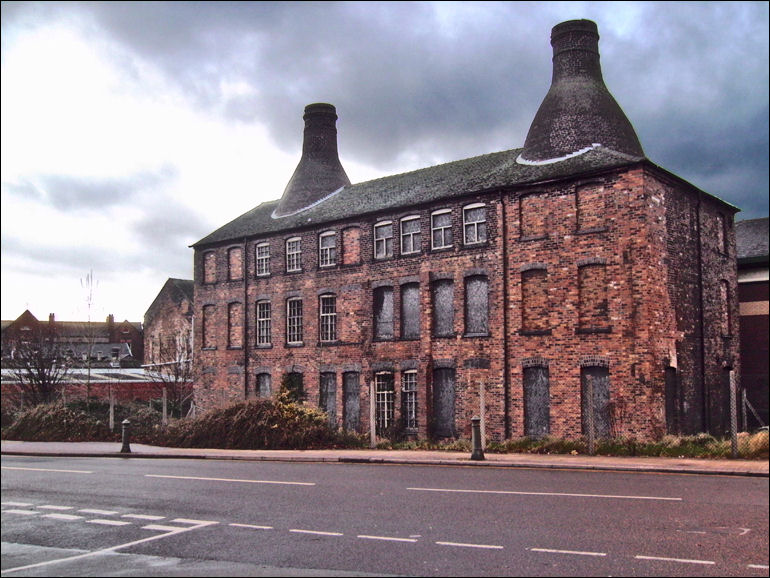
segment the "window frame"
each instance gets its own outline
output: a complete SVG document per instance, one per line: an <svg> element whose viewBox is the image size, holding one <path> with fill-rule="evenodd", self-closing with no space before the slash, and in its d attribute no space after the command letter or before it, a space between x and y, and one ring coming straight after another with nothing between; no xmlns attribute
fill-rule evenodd
<svg viewBox="0 0 770 578"><path fill-rule="evenodd" d="M375 434L378 436L386 435L389 429L394 425L395 415L395 374L391 371L381 371L375 373ZM389 385L390 389L380 389L380 385ZM389 383L382 378L389 375Z"/></svg>
<svg viewBox="0 0 770 578"><path fill-rule="evenodd" d="M265 277L270 275L270 242L263 242L255 245L255 273L257 277ZM260 249L266 249L266 255L260 255Z"/></svg>
<svg viewBox="0 0 770 578"><path fill-rule="evenodd" d="M337 262L336 255L336 247L337 243L336 239L337 235L336 231L326 231L318 235L319 258L319 267L331 267L336 266ZM332 245L329 247L323 247L324 240L331 238L333 241Z"/></svg>
<svg viewBox="0 0 770 578"><path fill-rule="evenodd" d="M268 347L272 345L271 333L272 331L272 309L270 300L264 299L256 301L255 317L256 327L256 347ZM265 304L267 307L267 316L261 316L260 306L264 306ZM264 339L266 335L266 340Z"/></svg>
<svg viewBox="0 0 770 578"><path fill-rule="evenodd" d="M338 341L337 330L337 320L336 295L332 293L319 295L319 341L322 343L333 343ZM329 300L331 300L332 310L325 310Z"/></svg>
<svg viewBox="0 0 770 578"><path fill-rule="evenodd" d="M379 260L393 258L393 220L378 221L373 228L373 243L374 259ZM378 235L379 230L387 230L386 227L389 228L389 235L380 237ZM381 246L383 250L381 255L379 249Z"/></svg>
<svg viewBox="0 0 770 578"><path fill-rule="evenodd" d="M302 260L301 237L293 237L286 240L285 244L286 260L286 272L289 273L302 271Z"/></svg>
<svg viewBox="0 0 770 578"><path fill-rule="evenodd" d="M402 218L400 221L400 236L401 240L400 247L400 255L412 255L421 253L421 224L419 215L411 215ZM404 226L407 223L412 223L417 222L417 232L404 232ZM410 240L411 250L405 250L405 241L407 238Z"/></svg>
<svg viewBox="0 0 770 578"><path fill-rule="evenodd" d="M463 242L464 246L472 246L483 245L488 242L487 215L487 203L474 203L463 207ZM468 212L477 209L484 209L484 213L483 220L475 221L468 221ZM475 232L476 241L468 241L468 228L471 227ZM479 239L479 230L483 229L483 239Z"/></svg>
<svg viewBox="0 0 770 578"><path fill-rule="evenodd" d="M292 346L304 345L303 324L303 300L299 297L290 297L286 299L286 344ZM298 337L300 339L292 339ZM294 305L294 311L292 309Z"/></svg>
<svg viewBox="0 0 770 578"><path fill-rule="evenodd" d="M419 425L418 412L417 379L417 370L404 370L401 375L402 413L403 424L405 429L411 431L417 430Z"/></svg>
<svg viewBox="0 0 770 578"><path fill-rule="evenodd" d="M434 211L431 214L431 250L442 250L451 249L454 245L452 225L452 209L447 208ZM449 215L449 224L447 225L436 226L435 219L444 215ZM440 232L442 243L441 245L436 245L435 240L436 232ZM446 244L447 231L449 238L449 242Z"/></svg>
<svg viewBox="0 0 770 578"><path fill-rule="evenodd" d="M392 341L395 337L395 310L394 289L392 285L381 285L373 289L372 294L373 339L376 341ZM378 314L385 310L386 298L388 294L390 297L390 318L383 321ZM378 298L378 294L382 295L381 302L382 306L380 310L377 309ZM381 328L387 326L389 331L382 333Z"/></svg>

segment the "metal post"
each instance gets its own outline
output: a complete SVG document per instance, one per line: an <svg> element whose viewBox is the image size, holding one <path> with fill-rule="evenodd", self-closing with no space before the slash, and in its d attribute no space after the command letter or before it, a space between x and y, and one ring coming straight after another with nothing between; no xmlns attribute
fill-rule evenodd
<svg viewBox="0 0 770 578"><path fill-rule="evenodd" d="M168 425L167 400L167 389L164 384L162 391L162 422L163 426Z"/></svg>
<svg viewBox="0 0 770 578"><path fill-rule="evenodd" d="M731 369L729 373L730 417L731 443L731 451L733 459L738 459L737 424L737 388L735 371Z"/></svg>
<svg viewBox="0 0 770 578"><path fill-rule="evenodd" d="M130 422L127 418L122 423L122 447L119 453L131 453L129 442L129 438Z"/></svg>
<svg viewBox="0 0 770 578"><path fill-rule="evenodd" d="M484 452L482 448L480 428L481 417L476 416L471 419L472 423L472 444L473 450L470 460L485 460Z"/></svg>
<svg viewBox="0 0 770 578"><path fill-rule="evenodd" d="M588 451L590 455L595 455L595 427L594 420L595 422L594 410L593 375L586 375L586 382L587 390L586 395L588 399L588 413L587 417L588 425Z"/></svg>

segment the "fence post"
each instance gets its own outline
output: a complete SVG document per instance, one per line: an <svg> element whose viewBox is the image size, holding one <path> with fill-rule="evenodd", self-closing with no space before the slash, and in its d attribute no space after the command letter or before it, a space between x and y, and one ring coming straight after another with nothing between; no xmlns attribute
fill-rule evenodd
<svg viewBox="0 0 770 578"><path fill-rule="evenodd" d="M481 417L475 416L471 419L472 423L472 446L473 450L470 460L485 460L484 452L482 448L480 428Z"/></svg>
<svg viewBox="0 0 770 578"><path fill-rule="evenodd" d="M731 369L729 373L730 417L731 443L731 448L732 458L734 459L738 458L737 425L737 401L736 380L735 371Z"/></svg>

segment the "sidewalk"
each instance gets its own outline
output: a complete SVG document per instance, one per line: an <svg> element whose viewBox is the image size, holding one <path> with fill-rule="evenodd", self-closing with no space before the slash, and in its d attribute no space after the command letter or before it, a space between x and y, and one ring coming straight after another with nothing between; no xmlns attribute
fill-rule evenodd
<svg viewBox="0 0 770 578"><path fill-rule="evenodd" d="M7 455L176 459L214 459L262 461L326 462L384 464L447 465L481 467L506 467L647 472L688 474L768 477L769 464L768 460L750 460L588 456L581 455L498 454L486 453L483 461L470 460L470 452L423 451L419 450L244 450L181 448L170 448L131 443L129 453L120 453L121 444L110 442L43 442L1 441L1 454Z"/></svg>

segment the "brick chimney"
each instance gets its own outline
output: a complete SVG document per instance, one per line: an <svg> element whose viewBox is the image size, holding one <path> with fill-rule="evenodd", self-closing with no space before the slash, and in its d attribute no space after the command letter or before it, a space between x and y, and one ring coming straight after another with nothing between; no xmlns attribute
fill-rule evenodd
<svg viewBox="0 0 770 578"><path fill-rule="evenodd" d="M337 118L335 106L324 103L316 103L305 106L304 119L305 123L302 156L288 184L278 205L273 214L275 218L285 217L305 209L341 188L351 184L342 166L338 156L336 122Z"/></svg>
<svg viewBox="0 0 770 578"><path fill-rule="evenodd" d="M635 131L624 113L606 87L602 76L598 46L599 35L597 25L589 20L571 20L552 27L551 42L553 49L553 67L552 84L532 123L520 159L527 161L542 161L559 159L599 144L607 148L636 157L643 157L644 153Z"/></svg>

